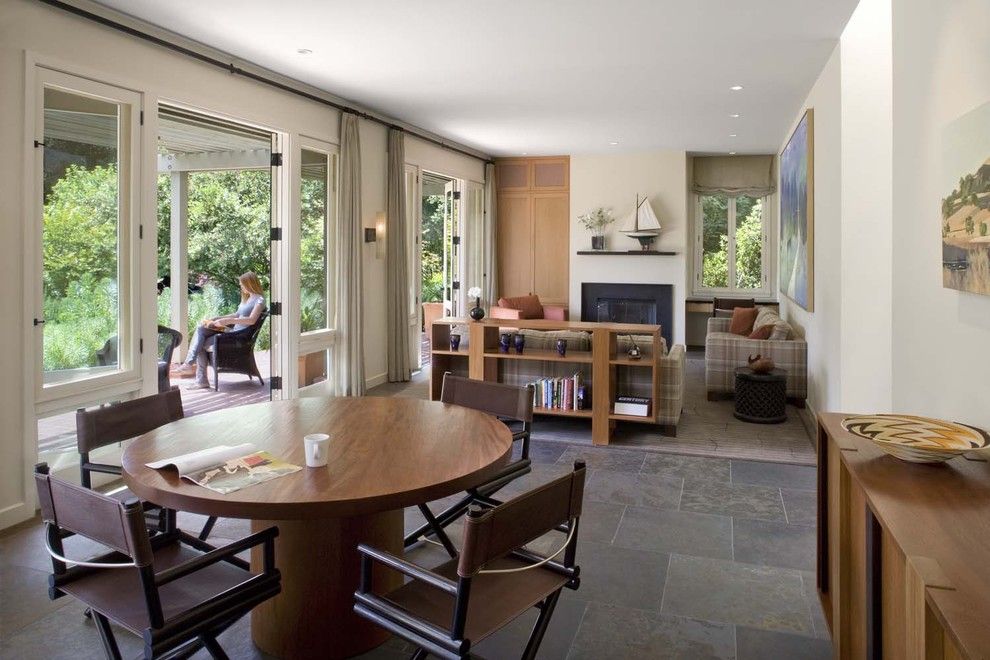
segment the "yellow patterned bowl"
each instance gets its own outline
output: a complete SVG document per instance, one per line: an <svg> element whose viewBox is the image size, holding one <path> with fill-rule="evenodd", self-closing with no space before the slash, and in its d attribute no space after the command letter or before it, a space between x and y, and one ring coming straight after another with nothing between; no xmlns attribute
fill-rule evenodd
<svg viewBox="0 0 990 660"><path fill-rule="evenodd" d="M878 414L848 417L842 420L843 428L855 435L872 441L883 451L901 460L918 463L935 463L945 461L965 452L986 449L990 444L990 435L978 428L954 422L910 415Z"/></svg>

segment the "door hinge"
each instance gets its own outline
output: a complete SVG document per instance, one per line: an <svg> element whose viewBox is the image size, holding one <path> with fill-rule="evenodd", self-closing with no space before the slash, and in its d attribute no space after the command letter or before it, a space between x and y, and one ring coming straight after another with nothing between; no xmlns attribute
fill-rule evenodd
<svg viewBox="0 0 990 660"><path fill-rule="evenodd" d="M460 237L458 236L453 236L452 239L452 245L457 246L460 244Z"/></svg>
<svg viewBox="0 0 990 660"><path fill-rule="evenodd" d="M139 341L139 353L143 354L143 338L140 338Z"/></svg>
<svg viewBox="0 0 990 660"><path fill-rule="evenodd" d="M139 224L139 239L143 239L143 224Z"/></svg>
<svg viewBox="0 0 990 660"><path fill-rule="evenodd" d="M282 376L271 376L269 380L270 384L271 390L282 390Z"/></svg>
<svg viewBox="0 0 990 660"><path fill-rule="evenodd" d="M270 231L270 241L278 241L282 240L282 227L272 227Z"/></svg>
<svg viewBox="0 0 990 660"><path fill-rule="evenodd" d="M453 191L452 196L454 200L460 200L461 196L461 192L459 191Z"/></svg>
<svg viewBox="0 0 990 660"><path fill-rule="evenodd" d="M272 302L270 308L269 312L270 316L276 316L281 315L282 311L282 307L281 302Z"/></svg>
<svg viewBox="0 0 990 660"><path fill-rule="evenodd" d="M41 325L45 323L45 319L40 319L34 318L33 321L33 325L36 326Z"/></svg>
<svg viewBox="0 0 990 660"><path fill-rule="evenodd" d="M139 124L143 126L144 124L144 114L145 114L143 110L142 109L139 113Z"/></svg>
<svg viewBox="0 0 990 660"><path fill-rule="evenodd" d="M273 152L271 155L271 160L270 162L272 167L277 167L283 165L283 153Z"/></svg>
<svg viewBox="0 0 990 660"><path fill-rule="evenodd" d="M453 281L452 284L452 289L455 290L459 290L460 286L460 282L458 281Z"/></svg>
<svg viewBox="0 0 990 660"><path fill-rule="evenodd" d="M33 143L35 148L41 147L45 147L46 146L45 142L37 140L33 140L35 141Z"/></svg>

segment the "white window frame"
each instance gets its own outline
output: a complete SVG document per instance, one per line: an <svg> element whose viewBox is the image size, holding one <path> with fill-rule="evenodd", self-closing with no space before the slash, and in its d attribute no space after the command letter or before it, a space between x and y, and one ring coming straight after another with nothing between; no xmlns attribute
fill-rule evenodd
<svg viewBox="0 0 990 660"><path fill-rule="evenodd" d="M775 300L776 295L774 271L775 261L773 257L775 248L774 235L774 194L762 196L762 241L761 254L762 286L756 289L736 287L736 265L735 261L736 205L735 197L729 196L727 211L728 215L728 278L731 285L727 287L706 287L702 285L704 221L702 198L715 195L694 194L694 248L692 252L692 296L702 298L711 298L719 296L744 296L764 300Z"/></svg>
<svg viewBox="0 0 990 660"><path fill-rule="evenodd" d="M81 378L45 385L43 365L43 325L35 326L30 333L26 348L32 356L35 403L43 410L57 409L71 402L92 396L96 390L104 394L133 392L141 387L141 359L139 344L141 333L140 310L140 256L139 237L142 187L140 114L143 110L143 95L132 90L37 65L33 73L33 89L27 96L34 101L32 139L42 142L44 138L44 91L46 87L58 88L74 94L93 97L120 105L127 113L126 125L121 131L122 145L119 154L121 169L120 220L118 228L118 300L120 317L118 354L119 368L105 373L97 372ZM39 147L33 150L32 189L30 205L31 228L25 235L27 272L33 289L31 293L32 310L28 318L43 318L43 182L44 155Z"/></svg>
<svg viewBox="0 0 990 660"><path fill-rule="evenodd" d="M333 277L335 270L332 263L339 238L338 231L339 149L337 145L312 138L300 136L297 141L294 162L298 164L298 176L292 177L295 183L293 187L297 211L295 220L296 232L295 251L297 255L295 279L297 285L294 290L296 315L294 321L295 327L299 329L297 336L297 359L316 352L329 351L329 374L333 373L334 350L338 336L336 310L336 284ZM329 158L328 179L328 193L331 198L326 220L327 254L328 266L326 270L327 300L328 311L327 318L327 327L306 332L301 332L301 238L302 225L301 220L301 162L303 150L324 154ZM320 383L297 389L302 393L312 387L320 387ZM294 391L296 382L291 384Z"/></svg>

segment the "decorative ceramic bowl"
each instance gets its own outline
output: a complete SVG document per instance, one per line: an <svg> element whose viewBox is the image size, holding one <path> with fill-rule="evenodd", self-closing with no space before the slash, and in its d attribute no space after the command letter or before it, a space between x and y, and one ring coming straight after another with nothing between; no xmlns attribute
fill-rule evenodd
<svg viewBox="0 0 990 660"><path fill-rule="evenodd" d="M910 415L879 414L847 417L842 422L843 428L855 435L872 441L883 451L901 460L918 463L935 463L945 461L965 452L986 449L990 444L990 434L978 428L954 422Z"/></svg>

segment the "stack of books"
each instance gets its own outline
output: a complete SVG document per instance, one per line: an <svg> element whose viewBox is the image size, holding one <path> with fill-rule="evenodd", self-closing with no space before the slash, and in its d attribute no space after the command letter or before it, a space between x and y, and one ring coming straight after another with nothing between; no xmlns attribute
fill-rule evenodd
<svg viewBox="0 0 990 660"><path fill-rule="evenodd" d="M614 413L618 414L645 417L649 417L651 408L651 399L647 398L627 396L617 396L614 407Z"/></svg>
<svg viewBox="0 0 990 660"><path fill-rule="evenodd" d="M586 387L583 383L581 373L575 373L572 377L544 378L530 383L534 388L534 408L562 410L583 410L586 397Z"/></svg>

